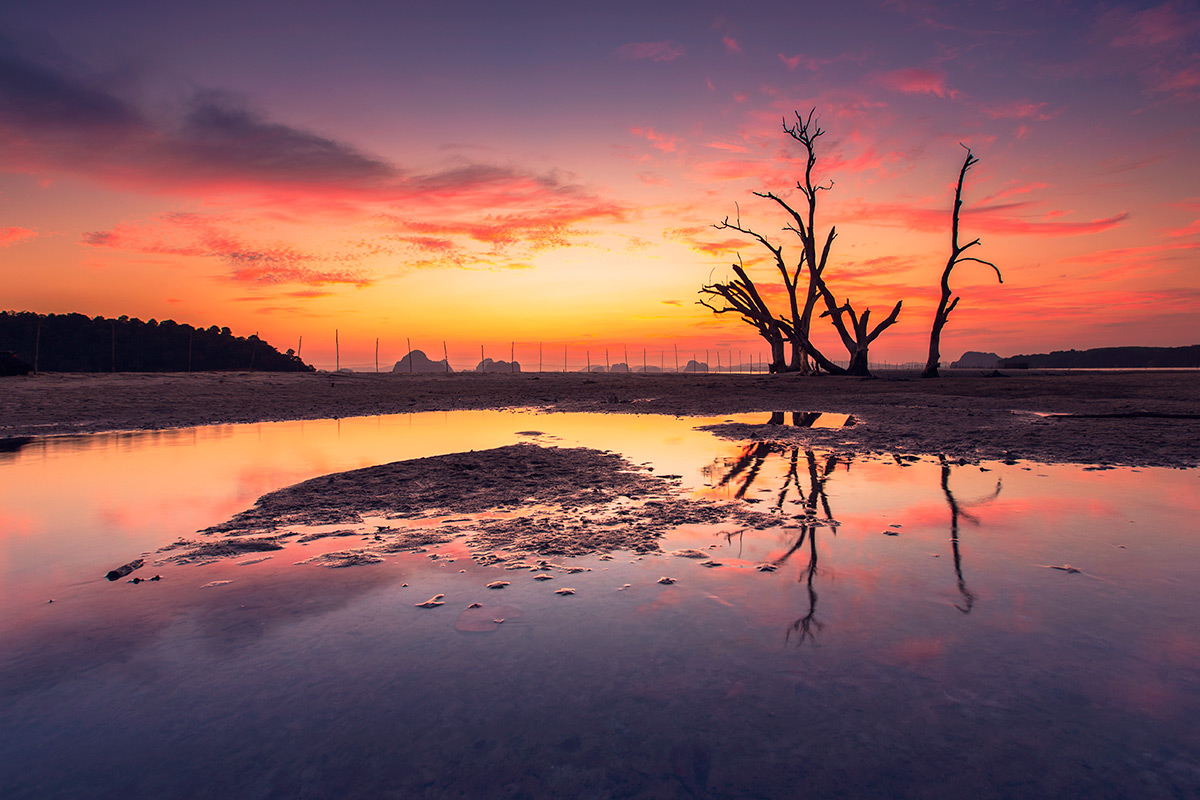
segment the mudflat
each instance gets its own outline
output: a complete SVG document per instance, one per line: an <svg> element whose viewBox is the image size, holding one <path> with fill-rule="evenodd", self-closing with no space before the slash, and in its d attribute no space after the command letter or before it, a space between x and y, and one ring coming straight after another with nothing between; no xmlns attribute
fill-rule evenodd
<svg viewBox="0 0 1200 800"><path fill-rule="evenodd" d="M463 409L529 408L551 412L594 412L716 416L759 412L764 424L718 423L711 429L730 438L792 442L845 451L937 454L966 459L1025 459L1048 462L1189 467L1200 465L1200 371L1009 372L1002 375L952 371L940 379L923 380L913 373L881 373L873 378L786 375L549 373L418 375L395 374L195 373L44 374L0 379L0 438L300 419L315 419ZM815 411L853 414L854 425L832 430L765 424L775 411Z"/></svg>

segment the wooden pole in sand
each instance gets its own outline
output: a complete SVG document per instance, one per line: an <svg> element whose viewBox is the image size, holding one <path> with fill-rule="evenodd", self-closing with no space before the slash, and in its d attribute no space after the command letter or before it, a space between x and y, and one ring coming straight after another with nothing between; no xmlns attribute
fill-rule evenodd
<svg viewBox="0 0 1200 800"><path fill-rule="evenodd" d="M568 346L564 345L564 361L563 372L566 373L567 371L567 347Z"/></svg>
<svg viewBox="0 0 1200 800"><path fill-rule="evenodd" d="M586 351L586 361L587 373L589 374L591 373L590 364L590 349Z"/></svg>
<svg viewBox="0 0 1200 800"><path fill-rule="evenodd" d="M643 374L647 373L647 355L645 347L643 350Z"/></svg>
<svg viewBox="0 0 1200 800"><path fill-rule="evenodd" d="M515 373L515 342L510 342L510 373Z"/></svg>
<svg viewBox="0 0 1200 800"><path fill-rule="evenodd" d="M335 372L340 372L340 354L339 331L335 327Z"/></svg>
<svg viewBox="0 0 1200 800"><path fill-rule="evenodd" d="M379 357L378 359L379 351L379 339L377 336L375 344L375 371L377 375L379 371Z"/></svg>
<svg viewBox="0 0 1200 800"><path fill-rule="evenodd" d="M543 346L542 342L539 342L539 367L538 371L540 374L543 370Z"/></svg>
<svg viewBox="0 0 1200 800"><path fill-rule="evenodd" d="M444 339L443 343L444 359L446 367L446 373L448 374L450 369L448 359L448 351L446 342Z"/></svg>
<svg viewBox="0 0 1200 800"><path fill-rule="evenodd" d="M486 369L483 364L484 360L484 346L481 344L480 348L481 354L480 368L486 372Z"/></svg>
<svg viewBox="0 0 1200 800"><path fill-rule="evenodd" d="M408 337L406 337L406 345L408 353L409 365L410 368L409 371L411 375L413 372L413 361L411 345L411 339Z"/></svg>
<svg viewBox="0 0 1200 800"><path fill-rule="evenodd" d="M606 373L611 371L609 360L609 352L607 348L605 350L605 359Z"/></svg>
<svg viewBox="0 0 1200 800"><path fill-rule="evenodd" d="M297 357L300 357L302 350L302 335L300 335L298 341L298 346L296 352Z"/></svg>

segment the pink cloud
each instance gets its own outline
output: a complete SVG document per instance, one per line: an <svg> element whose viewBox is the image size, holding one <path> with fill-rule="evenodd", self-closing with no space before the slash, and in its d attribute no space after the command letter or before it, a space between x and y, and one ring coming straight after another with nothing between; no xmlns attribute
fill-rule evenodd
<svg viewBox="0 0 1200 800"><path fill-rule="evenodd" d="M1166 231L1166 235L1173 238L1196 235L1200 234L1200 219L1192 221L1189 225L1179 228Z"/></svg>
<svg viewBox="0 0 1200 800"><path fill-rule="evenodd" d="M659 62L666 62L675 60L684 54L684 47L672 41L668 40L659 42L646 42L628 43L618 48L615 52L619 57L628 60L651 60Z"/></svg>
<svg viewBox="0 0 1200 800"><path fill-rule="evenodd" d="M0 228L0 247L8 246L27 239L33 238L37 236L37 232L33 230L21 227L12 227Z"/></svg>
<svg viewBox="0 0 1200 800"><path fill-rule="evenodd" d="M1193 13L1180 9L1176 3L1167 3L1158 7L1135 12L1114 11L1109 14L1114 30L1113 45L1119 47L1154 49L1173 46L1184 46L1189 38L1200 29L1200 19Z"/></svg>
<svg viewBox="0 0 1200 800"><path fill-rule="evenodd" d="M732 55L739 55L744 52L736 39L730 36L723 36L722 42L727 52Z"/></svg>
<svg viewBox="0 0 1200 800"><path fill-rule="evenodd" d="M1083 221L1033 221L1013 216L1009 213L1025 207L1024 203L1011 203L963 209L962 226L967 237L980 233L999 233L1017 235L1050 236L1074 236L1101 232L1117 227L1129 217L1128 211L1105 218ZM895 204L860 203L856 206L846 207L841 217L871 224L905 228L911 230L935 232L949 230L950 209L924 208Z"/></svg>
<svg viewBox="0 0 1200 800"><path fill-rule="evenodd" d="M1049 188L1051 184L1040 182L1026 184L1016 183L1000 190L984 198L981 202L982 206L995 203L1001 200L1020 195L1027 194L1044 189ZM1049 212L1048 216L1051 215L1059 215L1066 212Z"/></svg>
<svg viewBox="0 0 1200 800"><path fill-rule="evenodd" d="M229 269L228 277L237 282L273 285L294 283L316 286L332 284L369 285L374 281L357 269L358 255L353 253L316 254L303 252L285 245L252 246L223 226L226 220L187 213L162 214L146 224L121 224L110 230L85 233L81 242L92 247L115 249L138 253L187 257L215 258L225 263Z"/></svg>
<svg viewBox="0 0 1200 800"><path fill-rule="evenodd" d="M1044 102L1036 103L1029 101L1015 101L1004 103L998 103L985 106L980 109L981 113L993 119L1028 119L1038 121L1050 120L1053 116L1044 110L1048 103Z"/></svg>
<svg viewBox="0 0 1200 800"><path fill-rule="evenodd" d="M879 76L877 80L882 85L894 91L910 94L928 94L943 98L957 99L960 93L947 87L945 74L939 71L919 68L909 68L892 71Z"/></svg>
<svg viewBox="0 0 1200 800"><path fill-rule="evenodd" d="M664 152L672 153L677 151L679 140L677 137L661 134L650 128L633 128L629 130L633 135L645 138L654 147Z"/></svg>

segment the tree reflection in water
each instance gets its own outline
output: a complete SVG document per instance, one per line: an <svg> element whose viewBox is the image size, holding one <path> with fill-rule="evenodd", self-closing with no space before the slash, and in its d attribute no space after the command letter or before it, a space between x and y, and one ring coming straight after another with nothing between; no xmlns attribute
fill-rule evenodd
<svg viewBox="0 0 1200 800"><path fill-rule="evenodd" d="M790 492L797 498L789 502L804 506L804 515L797 515L799 525L788 526L798 530L797 538L786 552L772 562L776 566L786 563L795 553L807 550L808 560L800 571L799 580L805 586L808 597L808 611L787 629L786 638L797 635L799 644L815 638L815 634L823 628L823 624L815 618L818 596L813 583L818 571L817 529L824 525L837 529L824 486L839 464L839 456L827 454L822 465L813 450L804 450L809 485L806 493L803 483L799 447L783 448L764 441L745 445L740 455L727 464L724 473L717 481L717 486L735 486L735 497L746 500L745 495L760 474L763 465L773 452L786 458L788 467L783 484L775 498L772 511L782 514ZM746 502L761 502L755 498ZM824 516L819 516L818 505ZM708 471L711 478L715 471Z"/></svg>
<svg viewBox="0 0 1200 800"><path fill-rule="evenodd" d="M992 494L967 503L958 502L949 486L951 471L951 465L945 455L938 455L941 468L941 487L951 510L951 544L958 589L962 597L963 605L954 604L961 613L968 614L972 610L976 597L966 586L962 570L959 536L959 521L960 517L976 525L980 524L978 518L964 509L990 502L999 496L1002 486L1000 479L997 480L996 487Z"/></svg>
<svg viewBox="0 0 1200 800"><path fill-rule="evenodd" d="M746 498L747 493L761 474L764 465L772 454L777 454L787 461L787 470L771 510L782 515L790 493L796 497L789 502L803 506L803 514L793 515L799 524L786 526L799 532L787 551L772 563L776 566L782 565L799 552L807 552L807 563L801 568L798 580L805 586L808 598L807 612L787 628L786 637L789 641L794 634L799 644L812 639L824 626L816 617L818 595L814 585L818 570L817 528L830 526L835 536L838 522L834 520L825 486L839 464L851 465L851 457L827 454L822 463L814 451L764 442L746 444L738 456L724 463L715 463L704 471L719 487L732 486L735 497L746 502L762 502L756 498ZM953 606L964 614L970 613L977 599L967 586L963 571L959 532L961 519L978 526L980 519L967 509L991 502L999 496L1003 485L998 478L994 491L983 497L968 501L959 501L949 486L953 464L943 455L939 455L940 485L950 509L951 546L958 591L962 600ZM918 458L894 456L897 463L905 467ZM803 471L807 473L808 488L804 487ZM737 534L731 533L726 536L730 540ZM779 425L774 414L771 421Z"/></svg>

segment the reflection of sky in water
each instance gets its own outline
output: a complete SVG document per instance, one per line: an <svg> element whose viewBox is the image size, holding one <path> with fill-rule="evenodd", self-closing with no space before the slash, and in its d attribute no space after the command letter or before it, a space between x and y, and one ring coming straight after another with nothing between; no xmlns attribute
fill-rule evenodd
<svg viewBox="0 0 1200 800"><path fill-rule="evenodd" d="M1200 606L1197 471L1152 469L1092 471L1070 466L941 464L937 459L840 458L783 447L755 448L692 430L697 421L627 416L456 412L34 441L0 462L0 547L5 613L0 629L0 791L6 796L379 796L391 790L406 796L615 796L877 795L912 796L1187 796L1200 788ZM779 506L781 527L760 531L687 528L664 541L664 549L702 548L725 567L669 555L571 560L593 571L535 582L530 573L477 567L458 543L436 548L445 557L391 556L384 564L340 570L291 566L316 552L360 545L356 538L294 544L258 563L146 567L162 584L107 584L103 571L246 508L263 492L329 471L529 440L614 450L709 497L754 500L757 511ZM505 622L489 632L458 632L455 621L470 602L503 607ZM428 611L412 605L441 592L447 605ZM513 583L498 592L481 588L498 577Z"/></svg>

